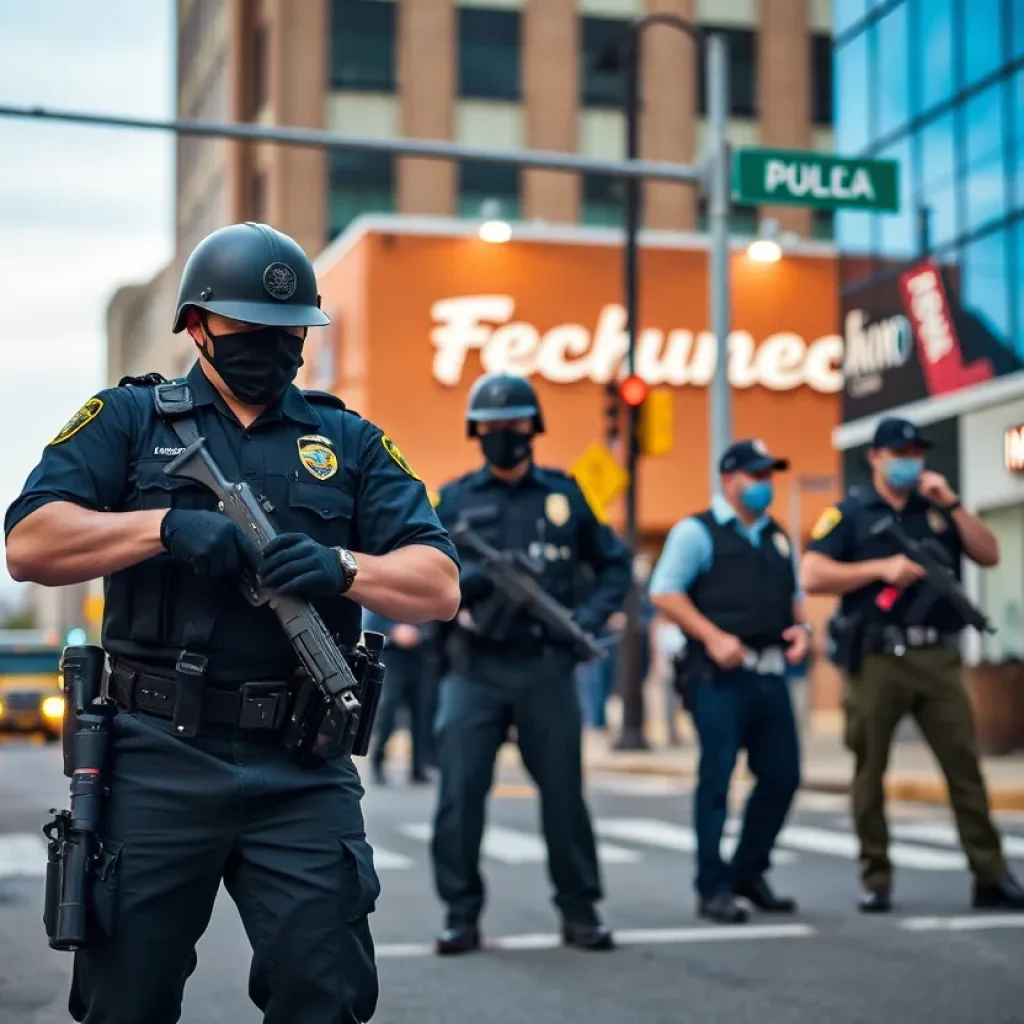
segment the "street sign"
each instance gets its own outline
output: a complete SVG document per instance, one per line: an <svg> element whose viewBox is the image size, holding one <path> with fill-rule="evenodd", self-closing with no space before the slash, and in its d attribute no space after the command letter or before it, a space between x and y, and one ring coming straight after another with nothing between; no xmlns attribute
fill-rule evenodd
<svg viewBox="0 0 1024 1024"><path fill-rule="evenodd" d="M605 509L608 503L620 494L627 486L629 477L627 471L620 465L606 448L594 442L577 458L570 468L571 475L575 478L594 512L604 522L606 518Z"/></svg>
<svg viewBox="0 0 1024 1024"><path fill-rule="evenodd" d="M647 456L660 456L668 454L672 451L674 438L673 419L674 405L674 395L670 389L657 389L650 392L641 408L639 429L640 451Z"/></svg>
<svg viewBox="0 0 1024 1024"><path fill-rule="evenodd" d="M783 204L825 208L845 208L896 213L899 209L899 161L893 160L859 159L840 157L812 151L742 148L736 151L733 166L733 194L737 202L748 204Z"/></svg>

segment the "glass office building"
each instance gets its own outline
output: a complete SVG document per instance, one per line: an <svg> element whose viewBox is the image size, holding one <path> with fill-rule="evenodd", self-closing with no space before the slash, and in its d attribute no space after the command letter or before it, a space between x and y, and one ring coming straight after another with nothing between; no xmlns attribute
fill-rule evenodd
<svg viewBox="0 0 1024 1024"><path fill-rule="evenodd" d="M843 254L842 303L847 354L843 422L836 435L849 482L863 477L865 447L880 414L896 411L920 423L939 445L932 463L952 480L968 505L980 510L1003 541L1002 569L968 578L1001 630L975 653L997 658L1024 652L1024 458L1011 457L1024 436L1014 432L1024 421L1024 0L834 0L834 110L837 153L894 159L901 165L900 211L894 214L841 213L836 220L836 240Z"/></svg>

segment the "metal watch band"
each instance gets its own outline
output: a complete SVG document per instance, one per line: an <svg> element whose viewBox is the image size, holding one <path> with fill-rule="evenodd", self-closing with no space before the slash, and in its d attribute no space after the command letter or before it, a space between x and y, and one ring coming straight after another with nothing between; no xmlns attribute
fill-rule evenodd
<svg viewBox="0 0 1024 1024"><path fill-rule="evenodd" d="M358 570L358 565L352 553L346 549L338 547L334 549L337 553L342 572L342 586L339 592L341 594L347 593L351 588L356 578Z"/></svg>

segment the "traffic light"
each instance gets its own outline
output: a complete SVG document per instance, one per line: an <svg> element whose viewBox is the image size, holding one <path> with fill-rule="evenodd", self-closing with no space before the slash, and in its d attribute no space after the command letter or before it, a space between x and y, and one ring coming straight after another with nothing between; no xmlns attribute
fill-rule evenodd
<svg viewBox="0 0 1024 1024"><path fill-rule="evenodd" d="M619 393L623 402L629 407L638 407L642 405L649 392L649 387L644 379L638 375L632 374L623 380L619 388Z"/></svg>
<svg viewBox="0 0 1024 1024"><path fill-rule="evenodd" d="M649 456L658 456L670 453L673 446L673 391L666 389L650 391L640 411L639 433L640 453Z"/></svg>
<svg viewBox="0 0 1024 1024"><path fill-rule="evenodd" d="M614 448L619 436L619 409L620 405L618 389L618 385L613 381L609 381L605 386L604 416L605 422L605 437L606 445L610 448Z"/></svg>

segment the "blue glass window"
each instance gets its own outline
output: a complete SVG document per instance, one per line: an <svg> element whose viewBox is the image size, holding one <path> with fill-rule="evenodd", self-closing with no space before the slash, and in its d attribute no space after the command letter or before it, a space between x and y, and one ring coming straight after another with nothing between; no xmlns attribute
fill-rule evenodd
<svg viewBox="0 0 1024 1024"><path fill-rule="evenodd" d="M1007 202L1004 156L1004 91L1002 83L997 83L967 103L964 108L965 139L965 176L966 206L965 230L971 232L987 222L1005 215Z"/></svg>
<svg viewBox="0 0 1024 1024"><path fill-rule="evenodd" d="M914 67L915 91L918 112L927 111L945 100L952 94L954 86L953 42L953 0L913 0Z"/></svg>
<svg viewBox="0 0 1024 1024"><path fill-rule="evenodd" d="M969 85L994 71L1001 64L1005 38L1002 17L1002 0L969 0L964 4L963 33L965 84Z"/></svg>
<svg viewBox="0 0 1024 1024"><path fill-rule="evenodd" d="M1016 232L1015 264L1015 281L1013 285L1013 291L1016 301L1015 350L1018 355L1024 355L1024 221L1018 221Z"/></svg>
<svg viewBox="0 0 1024 1024"><path fill-rule="evenodd" d="M875 136L886 136L906 123L910 112L909 94L908 11L906 4L902 4L877 23L876 61L877 69Z"/></svg>
<svg viewBox="0 0 1024 1024"><path fill-rule="evenodd" d="M905 135L901 140L877 153L878 159L894 159L899 162L900 196L898 213L880 214L878 218L878 238L879 252L883 257L908 258L918 253L918 219L912 197L912 171L910 138Z"/></svg>
<svg viewBox="0 0 1024 1024"><path fill-rule="evenodd" d="M394 208L395 167L393 158L388 154L338 151L333 149L328 156L329 197L328 204L328 240L344 230L352 220L360 214L374 212L392 212Z"/></svg>
<svg viewBox="0 0 1024 1024"><path fill-rule="evenodd" d="M597 17L582 17L580 25L582 49L580 56L580 101L582 105L593 107L620 107L623 100L624 76L616 61L610 60L613 52L618 53L628 35L629 20Z"/></svg>
<svg viewBox="0 0 1024 1024"><path fill-rule="evenodd" d="M865 0L833 0L832 22L834 34L838 36L862 18L867 10Z"/></svg>
<svg viewBox="0 0 1024 1024"><path fill-rule="evenodd" d="M837 210L835 214L835 237L837 244L844 252L855 253L867 253L871 251L872 245L872 216L859 210Z"/></svg>
<svg viewBox="0 0 1024 1024"><path fill-rule="evenodd" d="M918 196L918 206L927 208L929 219L929 234L932 247L937 247L952 241L957 234L956 152L953 115L948 114L924 126L920 134L920 177L921 185Z"/></svg>
<svg viewBox="0 0 1024 1024"><path fill-rule="evenodd" d="M1017 0L1011 0L1010 7L1012 24L1011 29L1011 56L1019 56L1024 55L1024 4Z"/></svg>
<svg viewBox="0 0 1024 1024"><path fill-rule="evenodd" d="M836 151L845 155L859 154L869 143L869 116L870 105L866 100L869 94L867 34L860 34L838 49L835 58L835 86L833 100L836 124Z"/></svg>
<svg viewBox="0 0 1024 1024"><path fill-rule="evenodd" d="M1007 254L1009 235L1008 230L1000 230L986 235L963 247L961 262L961 303L970 312L984 322L1001 343L1007 345L1010 341L1010 289Z"/></svg>
<svg viewBox="0 0 1024 1024"><path fill-rule="evenodd" d="M1011 82L1012 123L1014 127L1015 150L1014 157L1016 165L1014 170L1015 186L1014 206L1019 209L1024 207L1024 70L1019 70ZM1021 16L1024 20L1024 3L1020 3Z"/></svg>
<svg viewBox="0 0 1024 1024"><path fill-rule="evenodd" d="M395 4L381 3L376 0L332 0L330 27L330 84L333 89L385 91L394 91L396 83L395 52Z"/></svg>

